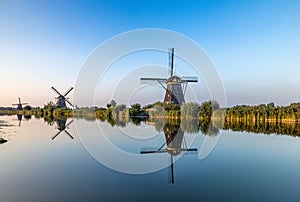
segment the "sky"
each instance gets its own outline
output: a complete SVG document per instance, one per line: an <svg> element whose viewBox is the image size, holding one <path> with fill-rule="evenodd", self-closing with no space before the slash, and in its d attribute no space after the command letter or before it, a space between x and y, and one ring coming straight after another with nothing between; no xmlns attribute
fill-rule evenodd
<svg viewBox="0 0 300 202"><path fill-rule="evenodd" d="M79 74L83 65L93 51L103 43L117 35L131 30L147 28L157 28L175 31L188 37L200 45L212 60L223 82L228 106L243 104L257 104L273 102L278 105L286 105L300 100L300 82L298 78L300 71L300 1L294 0L283 1L279 0L234 0L230 1L222 0L151 0L119 0L84 1L54 0L0 0L0 106L10 106L18 101L17 97L21 97L23 102L28 102L33 106L42 106L56 96L49 87L53 86L63 93L71 86L75 86ZM126 78L133 78L134 74L130 75L134 69L131 62L138 60L135 65L148 65L152 63L166 67L168 66L167 54L144 52L128 59L123 58L116 62L115 67L108 73L106 81L98 84L99 91L95 92L95 100L88 100L82 103L73 103L79 105L100 105L105 106L113 97L118 103L139 102L139 96L128 100L128 93L123 90L112 96L110 90L116 86L115 80L109 80L109 75L114 76L119 79L118 83L126 84ZM200 74L199 83L193 87L199 89L196 94L197 101L201 102L210 98ZM158 85L147 90L153 92L153 96L149 96L149 103L164 97L164 91ZM177 59L178 72L184 63ZM167 74L166 68L162 68L160 75ZM138 89L140 96L144 97L142 89ZM72 101L73 91L69 97ZM141 103L147 102L146 98Z"/></svg>

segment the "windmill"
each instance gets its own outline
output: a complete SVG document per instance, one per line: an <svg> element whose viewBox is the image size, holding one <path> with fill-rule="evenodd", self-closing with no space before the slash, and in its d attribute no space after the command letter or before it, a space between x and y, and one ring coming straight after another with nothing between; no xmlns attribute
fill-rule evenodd
<svg viewBox="0 0 300 202"><path fill-rule="evenodd" d="M169 174L168 182L174 184L174 162L173 158L178 155L182 152L190 152L197 153L197 148L187 148L187 145L185 144L184 137L184 131L179 127L172 128L168 126L168 124L167 123L164 127L164 132L166 140L166 141L162 146L157 149L149 150L141 150L140 153L141 154L164 153L168 153L170 155L170 159ZM167 145L166 148L165 147L164 149L165 145Z"/></svg>
<svg viewBox="0 0 300 202"><path fill-rule="evenodd" d="M74 87L70 87L64 94L62 94L57 90L53 87L50 88L59 95L56 97L57 101L56 106L57 104L57 107L61 108L65 108L66 106L66 102L73 107L73 105L68 99L70 98L66 98L67 94L70 93L73 88Z"/></svg>
<svg viewBox="0 0 300 202"><path fill-rule="evenodd" d="M56 121L57 129L59 130L52 138L53 141L60 133L64 131L68 136L69 137L72 139L74 139L72 135L66 130L68 127L74 120L72 120L67 124L66 125L67 119L60 119Z"/></svg>
<svg viewBox="0 0 300 202"><path fill-rule="evenodd" d="M18 97L19 103L17 104L12 104L12 106L17 106L17 110L23 110L23 105L27 105L30 103L23 103L22 104L21 99L22 98Z"/></svg>
<svg viewBox="0 0 300 202"><path fill-rule="evenodd" d="M184 97L184 93L186 90L187 84L190 82L198 82L198 78L196 77L180 77L175 75L174 72L174 48L170 48L172 49L169 49L169 58L170 76L168 79L164 78L141 78L139 79L143 82L150 81L157 81L166 91L164 99L164 102L177 104L181 106L185 101ZM164 84L165 82L166 86Z"/></svg>

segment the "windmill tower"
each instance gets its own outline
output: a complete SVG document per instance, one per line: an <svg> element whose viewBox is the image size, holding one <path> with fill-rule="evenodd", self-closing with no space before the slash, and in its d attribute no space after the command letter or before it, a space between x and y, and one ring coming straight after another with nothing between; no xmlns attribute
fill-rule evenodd
<svg viewBox="0 0 300 202"><path fill-rule="evenodd" d="M141 78L139 79L143 82L148 81L157 81L166 91L164 101L166 103L171 103L180 105L180 106L185 103L184 94L185 90L186 92L187 83L192 82L198 82L198 81L197 77L180 77L175 75L174 72L174 48L170 48L172 49L169 49L169 60L170 76L168 79L162 78ZM165 82L166 86L164 84Z"/></svg>
<svg viewBox="0 0 300 202"><path fill-rule="evenodd" d="M23 105L27 105L30 103L23 103L22 104L21 99L22 98L18 97L19 103L17 104L12 104L12 106L17 106L17 110L23 110Z"/></svg>
<svg viewBox="0 0 300 202"><path fill-rule="evenodd" d="M170 159L169 174L168 182L174 184L175 180L174 179L174 157L178 155L182 152L189 152L193 154L197 154L197 148L187 148L187 145L183 144L185 143L184 138L184 132L180 127L174 128L170 127L167 123L164 127L164 132L166 141L161 147L157 149L147 150L142 150L141 149L140 154L150 154L167 153L170 155ZM166 148L163 147L167 146L166 147Z"/></svg>
<svg viewBox="0 0 300 202"><path fill-rule="evenodd" d="M67 106L66 103L66 102L73 107L73 105L68 99L70 98L66 97L68 98L65 97L70 93L73 88L74 87L70 87L64 94L62 94L57 90L53 87L51 87L51 88L54 92L58 94L58 96L54 98L56 99L57 99L57 100L56 104L58 108L65 108Z"/></svg>

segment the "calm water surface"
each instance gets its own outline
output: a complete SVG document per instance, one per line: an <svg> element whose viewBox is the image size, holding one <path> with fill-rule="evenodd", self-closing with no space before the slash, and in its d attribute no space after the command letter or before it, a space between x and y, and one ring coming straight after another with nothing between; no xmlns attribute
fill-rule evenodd
<svg viewBox="0 0 300 202"><path fill-rule="evenodd" d="M142 123L138 126L128 123L126 127L113 127L107 123L98 121L74 120L64 132L61 123L48 124L42 119L33 118L27 122L23 117L20 128L18 118L14 116L0 116L0 120L4 120L13 125L12 127L2 127L0 135L8 139L7 143L0 145L0 158L1 162L0 171L1 176L0 185L0 201L161 201L166 200L185 201L189 200L196 201L300 201L300 142L299 138L282 135L268 135L240 132L222 131L211 139L220 137L218 144L206 159L199 159L199 151L206 136L200 133L192 134L182 131L177 133L182 136L177 144L192 143L189 147L197 150L173 156L174 160L178 159L173 167L173 175L170 167L148 174L127 174L113 170L101 164L93 156L93 149L85 142L87 138L96 138L92 140L94 147L104 148L99 133L100 129L113 144L122 151L137 155L146 155L171 161L172 154L165 152L166 146L166 135L164 129L158 132L154 126ZM100 150L103 154L126 167L126 163L108 151ZM156 150L162 146L161 153L141 154L142 151ZM85 134L78 133L76 126L85 129ZM140 160L130 163L139 167ZM72 120L68 119L66 125Z"/></svg>

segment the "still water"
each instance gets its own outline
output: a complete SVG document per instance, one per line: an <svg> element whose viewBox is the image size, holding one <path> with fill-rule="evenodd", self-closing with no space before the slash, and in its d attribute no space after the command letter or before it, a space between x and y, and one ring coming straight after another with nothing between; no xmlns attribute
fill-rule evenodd
<svg viewBox="0 0 300 202"><path fill-rule="evenodd" d="M245 132L234 132L230 130L217 130L209 136L182 124L178 126L165 123L155 124L143 121L136 126L133 122L116 125L98 120L71 119L51 122L33 118L27 120L23 118L20 124L16 116L0 116L1 124L0 135L9 141L0 145L0 176L0 201L161 201L165 200L186 201L300 201L300 139L292 136L271 134L267 135ZM212 151L206 158L202 159L199 154L206 138L211 138L219 141ZM147 173L147 169L154 168L156 163L162 163L162 169L158 169L154 172ZM107 142L112 143L112 147L123 154L106 149ZM168 136L175 136L174 141L169 141ZM146 174L132 174L140 171ZM129 161L124 155L131 156Z"/></svg>

